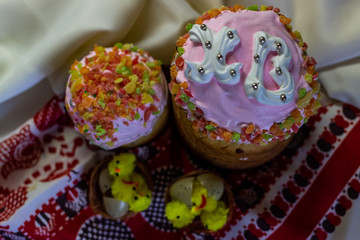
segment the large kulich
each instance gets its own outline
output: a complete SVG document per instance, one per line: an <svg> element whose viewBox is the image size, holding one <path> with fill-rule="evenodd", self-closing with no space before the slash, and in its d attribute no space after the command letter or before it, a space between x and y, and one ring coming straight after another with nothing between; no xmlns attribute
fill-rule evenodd
<svg viewBox="0 0 360 240"><path fill-rule="evenodd" d="M170 69L171 79L169 86L173 101L175 120L179 130L189 148L202 157L217 165L229 168L245 168L257 166L269 160L281 152L300 128L320 108L318 75L315 69L316 61L307 54L307 46L299 32L293 31L290 25L291 19L281 14L279 9L265 6L253 6L246 9L238 5L233 7L223 7L207 11L193 23L186 26L187 32L176 41L177 49Z"/></svg>

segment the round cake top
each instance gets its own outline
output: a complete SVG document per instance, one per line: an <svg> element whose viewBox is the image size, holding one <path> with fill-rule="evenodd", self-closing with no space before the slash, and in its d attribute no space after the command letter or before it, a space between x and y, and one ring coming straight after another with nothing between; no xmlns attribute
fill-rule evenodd
<svg viewBox="0 0 360 240"><path fill-rule="evenodd" d="M84 135L94 144L106 149L113 149L126 144L134 142L141 137L149 134L152 130L154 124L161 114L167 102L167 95L166 80L161 70L161 62L152 58L148 53L130 44L124 44L118 43L112 48L105 48L98 46L79 62L75 61L70 70L70 75L66 89L65 105L75 124L75 129Z"/></svg>
<svg viewBox="0 0 360 240"><path fill-rule="evenodd" d="M196 20L196 24L187 24L188 32L177 41L177 51L171 69L172 81L170 89L177 103L187 110L189 119L193 120L195 128L201 131L206 131L211 138L229 141L260 143L266 143L267 141L287 138L301 126L314 112L319 105L317 98L319 87L317 80L317 75L314 71L315 60L307 56L307 45L303 42L300 34L291 30L290 19L280 14L278 9L262 6L260 12L256 6L245 9L239 5L232 8L223 7L219 9L210 10Z"/></svg>

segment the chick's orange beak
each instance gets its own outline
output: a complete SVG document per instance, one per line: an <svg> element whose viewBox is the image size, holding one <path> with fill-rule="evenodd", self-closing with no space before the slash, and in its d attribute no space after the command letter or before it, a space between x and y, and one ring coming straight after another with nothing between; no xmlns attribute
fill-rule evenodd
<svg viewBox="0 0 360 240"><path fill-rule="evenodd" d="M117 168L115 170L116 173L120 173L121 169Z"/></svg>

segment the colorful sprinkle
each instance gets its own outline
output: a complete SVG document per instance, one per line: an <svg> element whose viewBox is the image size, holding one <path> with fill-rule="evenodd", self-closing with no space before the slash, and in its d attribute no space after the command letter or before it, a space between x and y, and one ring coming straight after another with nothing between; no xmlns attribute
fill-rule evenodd
<svg viewBox="0 0 360 240"><path fill-rule="evenodd" d="M187 31L190 31L192 29L193 25L194 24L188 23L185 28L186 28Z"/></svg>
<svg viewBox="0 0 360 240"><path fill-rule="evenodd" d="M216 129L214 126L210 125L206 125L205 128L210 131L215 131Z"/></svg>

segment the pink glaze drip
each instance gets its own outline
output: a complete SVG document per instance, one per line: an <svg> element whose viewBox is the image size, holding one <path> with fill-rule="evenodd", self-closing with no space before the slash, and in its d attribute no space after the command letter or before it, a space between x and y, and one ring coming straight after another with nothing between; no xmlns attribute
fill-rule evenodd
<svg viewBox="0 0 360 240"><path fill-rule="evenodd" d="M188 82L190 91L194 97L195 103L203 112L206 120L216 122L219 126L231 131L240 132L241 126L245 124L253 123L261 129L269 129L274 122L280 122L285 119L296 106L299 89L304 88L311 90L304 78L306 71L302 66L303 61L301 49L289 34L282 23L280 23L278 15L272 11L252 11L244 10L236 13L228 11L225 11L217 17L204 22L209 28L217 32L224 26L236 29L240 39L240 43L235 48L233 52L229 53L226 57L227 64L238 62L243 63L240 82L234 85L226 85L217 81L213 78L208 84L201 84L187 79L184 74L186 67L186 63L183 69L178 71L177 82ZM288 69L295 82L295 95L294 99L291 103L280 106L273 106L261 104L254 99L249 99L244 92L243 85L246 77L250 70L253 57L253 34L259 31L263 31L273 36L282 38L288 46L292 55L292 61ZM203 49L201 43L193 43L188 38L183 47L186 51L182 56L185 61L197 62L201 62L204 55ZM267 89L275 90L280 87L274 82L269 73L272 68L271 58L275 55L269 53L264 66L264 84Z"/></svg>

